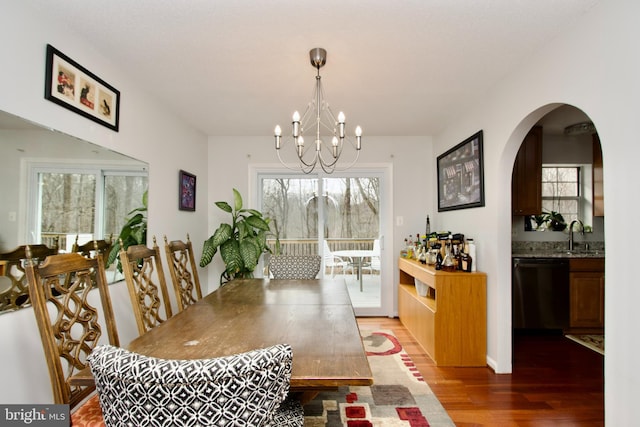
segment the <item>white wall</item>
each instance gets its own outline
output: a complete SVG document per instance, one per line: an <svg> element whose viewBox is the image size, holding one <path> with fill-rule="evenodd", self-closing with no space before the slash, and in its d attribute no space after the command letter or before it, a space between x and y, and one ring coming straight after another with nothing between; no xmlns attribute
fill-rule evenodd
<svg viewBox="0 0 640 427"><path fill-rule="evenodd" d="M64 28L55 28L55 23L39 17L20 2L3 2L0 18L0 42L4 66L0 68L0 79L3 83L0 109L26 119L100 145L149 163L149 235L157 235L161 246L164 233L171 239L185 238L187 232L191 235L198 259L207 229L207 141L205 136L190 127L160 106L123 73L118 65L112 63L93 47L83 44L82 38L70 33ZM120 131L115 132L44 99L45 50L48 42L121 91ZM24 309L19 312L0 315L0 340L2 344L0 363L3 368L3 385L0 389L0 403L47 403L52 401L50 384L32 309ZM120 283L110 287L114 302L121 343L125 345L138 334L125 287ZM197 212L185 212L177 210L178 184L178 172L181 168L197 175Z"/></svg>
<svg viewBox="0 0 640 427"><path fill-rule="evenodd" d="M622 0L602 2L574 27L544 47L518 70L508 76L465 114L434 140L436 153L442 151L467 137L480 128L484 129L485 153L487 202L485 208L441 214L438 219L445 227L454 229L464 224L478 224L478 268L488 273L488 329L488 356L499 372L511 371L511 330L510 300L511 284L510 257L510 193L511 173L517 149L529 128L548 111L550 105L558 102L571 104L583 110L594 122L601 138L604 159L605 201L606 286L605 311L606 321L605 392L605 409L606 425L633 425L636 421L636 397L640 391L640 377L636 357L640 348L635 336L640 317L637 307L640 291L636 282L635 253L628 248L640 206L636 181L632 173L637 169L637 159L640 154L636 125L640 110L636 101L640 95L640 58L635 54L640 31L635 19L640 15L640 3Z"/></svg>

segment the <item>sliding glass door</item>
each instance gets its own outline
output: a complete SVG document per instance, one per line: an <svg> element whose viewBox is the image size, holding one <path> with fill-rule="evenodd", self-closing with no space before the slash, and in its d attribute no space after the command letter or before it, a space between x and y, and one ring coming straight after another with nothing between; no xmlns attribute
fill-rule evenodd
<svg viewBox="0 0 640 427"><path fill-rule="evenodd" d="M368 170L341 174L325 175L297 175L277 173L257 173L259 207L272 221L272 235L268 243L274 253L289 254L317 254L323 257L322 276L346 281L355 310L368 314L387 314L388 309L383 309L383 271L382 252L383 240L381 211L384 175L382 171Z"/></svg>

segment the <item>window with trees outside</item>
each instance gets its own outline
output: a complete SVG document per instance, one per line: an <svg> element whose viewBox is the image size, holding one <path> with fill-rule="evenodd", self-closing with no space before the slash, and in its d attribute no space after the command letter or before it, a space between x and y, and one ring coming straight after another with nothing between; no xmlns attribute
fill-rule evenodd
<svg viewBox="0 0 640 427"><path fill-rule="evenodd" d="M567 224L576 219L584 217L581 213L583 209L582 187L581 170L581 166L571 166L543 165L542 172L542 206L543 212L559 212L564 218Z"/></svg>
<svg viewBox="0 0 640 427"><path fill-rule="evenodd" d="M379 178L263 178L262 183L262 209L266 216L272 219L272 231L278 234L281 241L290 239L309 240L310 246L298 244L296 248L292 245L284 251L294 253L317 253L317 242L319 237L336 240L373 239L379 235ZM322 197L317 196L324 193Z"/></svg>
<svg viewBox="0 0 640 427"><path fill-rule="evenodd" d="M142 206L143 193L148 189L148 178L146 170L124 170L103 168L79 169L62 168L53 166L45 167L36 166L31 169L32 181L30 195L31 205L29 223L33 234L28 240L52 246L57 238L60 250L70 250L77 235L81 244L93 239L102 239L117 238L131 211Z"/></svg>

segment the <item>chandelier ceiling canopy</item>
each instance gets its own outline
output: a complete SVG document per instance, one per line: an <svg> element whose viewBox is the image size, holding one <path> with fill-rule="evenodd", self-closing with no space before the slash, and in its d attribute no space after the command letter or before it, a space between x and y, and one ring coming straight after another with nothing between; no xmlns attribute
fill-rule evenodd
<svg viewBox="0 0 640 427"><path fill-rule="evenodd" d="M360 126L356 126L354 138L347 136L345 116L343 112L339 112L336 118L324 96L320 73L320 68L326 64L327 53L325 49L315 48L309 52L311 64L317 71L313 97L307 106L302 117L297 110L292 116L291 137L282 137L282 130L278 124L275 128L275 144L276 152L281 163L289 169L300 170L306 174L311 173L318 164L324 172L331 173L337 170L344 170L354 165L360 155L362 130ZM291 145L296 157L293 164L284 160L280 150L287 145ZM338 167L338 161L342 155L345 147L353 149L352 160L349 164ZM308 141L305 141L305 134Z"/></svg>

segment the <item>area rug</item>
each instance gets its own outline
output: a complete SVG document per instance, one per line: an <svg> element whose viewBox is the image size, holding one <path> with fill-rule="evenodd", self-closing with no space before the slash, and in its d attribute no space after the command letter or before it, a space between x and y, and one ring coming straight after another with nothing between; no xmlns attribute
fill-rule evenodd
<svg viewBox="0 0 640 427"><path fill-rule="evenodd" d="M342 387L334 391L321 392L315 399L304 406L305 416L304 427L397 427L456 426L422 377L413 363L391 331L371 331L361 330L363 340L374 379L374 384L369 387Z"/></svg>
<svg viewBox="0 0 640 427"><path fill-rule="evenodd" d="M586 347L599 353L600 354L604 355L604 335L596 335L592 334L590 335L564 335L568 338Z"/></svg>

